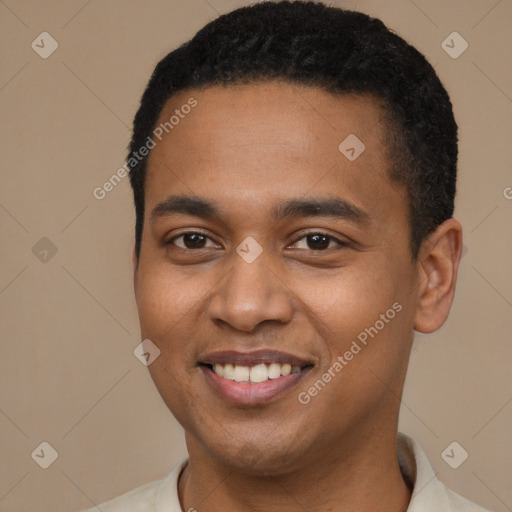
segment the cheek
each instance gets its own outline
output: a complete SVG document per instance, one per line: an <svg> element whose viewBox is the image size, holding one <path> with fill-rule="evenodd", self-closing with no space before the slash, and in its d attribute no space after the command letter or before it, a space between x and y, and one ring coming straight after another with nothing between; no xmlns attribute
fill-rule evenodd
<svg viewBox="0 0 512 512"><path fill-rule="evenodd" d="M173 330L181 323L186 323L189 316L201 299L205 291L191 276L181 275L174 271L167 265L143 265L139 272L137 295L137 304L142 333L146 337L158 339L166 339Z"/></svg>
<svg viewBox="0 0 512 512"><path fill-rule="evenodd" d="M142 337L150 340L160 349L160 355L148 368L152 379L164 402L183 425L186 417L185 410L194 409L194 403L199 399L194 391L190 378L191 374L197 370L194 348L194 333L197 339L197 319L193 318L205 290L198 285L198 281L171 270L168 265L154 264L140 267L137 295L137 304Z"/></svg>
<svg viewBox="0 0 512 512"><path fill-rule="evenodd" d="M310 316L325 333L325 338L331 340L335 344L346 342L347 338L355 336L366 327L373 325L381 313L385 313L399 298L399 292L390 273L380 269L373 270L369 268L347 268L341 270L334 275L331 273L322 277L304 278L295 281L294 290L303 303L306 311L310 311Z"/></svg>
<svg viewBox="0 0 512 512"><path fill-rule="evenodd" d="M412 334L411 306L406 302L411 299L404 283L411 282L405 265L393 265L380 261L375 262L376 258L368 258L368 264L344 268L336 274L314 279L302 279L295 283L295 291L303 300L305 310L323 342L325 356L319 372L319 377L330 370L336 374L336 383L325 396L326 404L334 405L341 397L351 403L350 397L368 393L367 400L373 400L381 387L380 378L385 382L399 382L404 368L404 362L408 360L408 351ZM333 369L336 360L339 364Z"/></svg>

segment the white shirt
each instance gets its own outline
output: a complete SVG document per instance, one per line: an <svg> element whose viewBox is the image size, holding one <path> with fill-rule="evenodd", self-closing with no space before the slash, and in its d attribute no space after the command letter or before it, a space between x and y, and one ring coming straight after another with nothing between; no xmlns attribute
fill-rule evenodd
<svg viewBox="0 0 512 512"><path fill-rule="evenodd" d="M398 433L397 453L400 466L404 479L413 485L413 491L407 512L489 512L445 487L437 478L421 446L411 438L402 433ZM165 479L146 484L101 505L102 512L182 512L178 496L178 480L181 472L189 461L185 458ZM98 508L94 507L85 512L97 512Z"/></svg>

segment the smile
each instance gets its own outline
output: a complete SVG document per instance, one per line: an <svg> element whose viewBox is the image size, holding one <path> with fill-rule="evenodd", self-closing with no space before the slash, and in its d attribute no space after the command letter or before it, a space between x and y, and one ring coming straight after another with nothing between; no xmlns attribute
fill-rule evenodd
<svg viewBox="0 0 512 512"><path fill-rule="evenodd" d="M218 353L205 357L199 365L208 383L221 397L230 402L248 405L253 405L267 402L275 398L296 385L313 366L310 362L294 356L274 351L259 351L251 353L227 352Z"/></svg>
<svg viewBox="0 0 512 512"><path fill-rule="evenodd" d="M270 363L272 364L259 364L252 367L228 364L217 364L213 365L213 371L218 375L224 379L231 380L238 382L243 382L260 383L268 380L275 379L294 373L300 373L301 367L288 364Z"/></svg>

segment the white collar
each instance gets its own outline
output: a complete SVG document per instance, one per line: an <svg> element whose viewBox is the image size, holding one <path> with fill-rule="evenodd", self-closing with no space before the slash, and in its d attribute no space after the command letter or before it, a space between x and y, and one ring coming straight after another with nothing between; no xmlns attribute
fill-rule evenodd
<svg viewBox="0 0 512 512"><path fill-rule="evenodd" d="M419 444L412 438L399 432L397 439L397 454L400 468L405 480L413 487L411 499L407 512L427 512L436 511L451 512L486 512L485 510L446 488L438 479L431 466L425 453ZM160 483L155 497L154 508L155 512L181 512L178 494L178 481L181 473L188 463L188 457L180 462L168 476Z"/></svg>

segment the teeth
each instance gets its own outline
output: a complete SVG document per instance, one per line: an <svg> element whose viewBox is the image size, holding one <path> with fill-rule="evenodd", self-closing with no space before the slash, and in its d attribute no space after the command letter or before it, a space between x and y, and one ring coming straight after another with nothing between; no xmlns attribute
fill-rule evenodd
<svg viewBox="0 0 512 512"><path fill-rule="evenodd" d="M271 379L275 379L281 376L281 365L276 363L273 363L269 365L269 378Z"/></svg>
<svg viewBox="0 0 512 512"><path fill-rule="evenodd" d="M285 364L281 366L281 376L286 376L290 374L291 372L291 365L289 364Z"/></svg>
<svg viewBox="0 0 512 512"><path fill-rule="evenodd" d="M252 367L227 364L213 364L213 371L219 376L229 380L233 380L237 382L248 382L257 383L264 382L270 379L276 379L282 376L286 376L292 373L299 373L301 369L298 365L293 367L289 364L272 363L268 365L264 364L259 364Z"/></svg>
<svg viewBox="0 0 512 512"><path fill-rule="evenodd" d="M233 378L233 380L239 382L248 382L250 377L250 368L246 366L238 366L238 365L234 367Z"/></svg>
<svg viewBox="0 0 512 512"><path fill-rule="evenodd" d="M269 379L269 372L267 366L264 364L260 364L250 368L250 381L254 383L263 382Z"/></svg>
<svg viewBox="0 0 512 512"><path fill-rule="evenodd" d="M215 365L214 370L217 374L227 379L232 380L233 380L234 369L233 365L230 364L226 364L221 372L222 373L217 372L217 366L219 366L222 370L222 365Z"/></svg>
<svg viewBox="0 0 512 512"><path fill-rule="evenodd" d="M215 363L214 368L215 373L219 375L219 376L223 376L223 369L222 365L218 364L216 364Z"/></svg>

